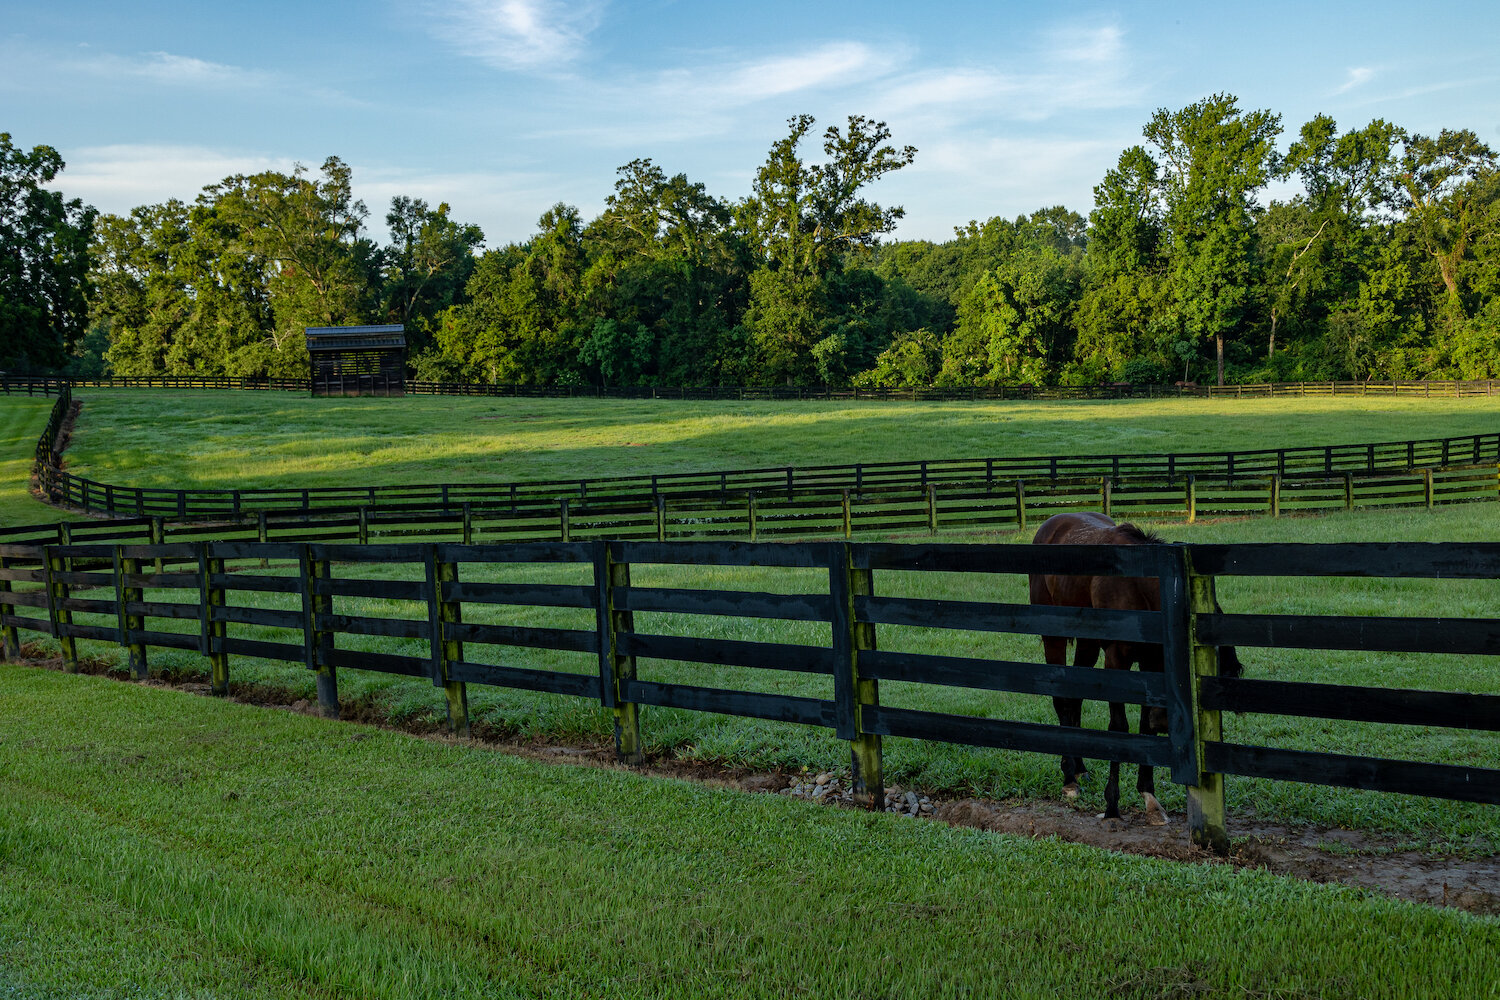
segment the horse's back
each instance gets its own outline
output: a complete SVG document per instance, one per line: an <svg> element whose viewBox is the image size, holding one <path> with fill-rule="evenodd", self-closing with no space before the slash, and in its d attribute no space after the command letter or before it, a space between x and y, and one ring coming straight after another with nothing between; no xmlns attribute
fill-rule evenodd
<svg viewBox="0 0 1500 1000"><path fill-rule="evenodd" d="M1096 512L1071 512L1056 514L1048 518L1037 531L1032 544L1107 544L1115 540L1108 536L1117 526L1116 522L1106 515Z"/></svg>

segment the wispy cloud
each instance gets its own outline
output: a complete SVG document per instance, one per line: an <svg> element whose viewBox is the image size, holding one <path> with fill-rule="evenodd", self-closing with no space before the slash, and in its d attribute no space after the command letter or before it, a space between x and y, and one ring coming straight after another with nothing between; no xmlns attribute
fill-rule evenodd
<svg viewBox="0 0 1500 1000"><path fill-rule="evenodd" d="M1012 60L1010 68L962 67L931 69L900 75L888 81L878 101L890 113L926 111L962 117L977 116L1040 121L1068 111L1121 107L1137 102L1144 88L1130 79L1130 60L1121 30L1111 26L1050 32L1035 49Z"/></svg>
<svg viewBox="0 0 1500 1000"><path fill-rule="evenodd" d="M1363 66L1358 67L1352 67L1347 70L1345 81L1333 91L1333 95L1341 95L1364 85L1377 76L1374 68Z"/></svg>
<svg viewBox="0 0 1500 1000"><path fill-rule="evenodd" d="M84 50L67 61L69 68L75 72L97 77L134 80L171 88L214 89L262 89L278 85L277 74L161 51L132 55L122 55Z"/></svg>
<svg viewBox="0 0 1500 1000"><path fill-rule="evenodd" d="M566 70L583 55L590 35L601 22L604 0L450 0L427 7L433 34L460 53L500 70L530 72L556 72Z"/></svg>
<svg viewBox="0 0 1500 1000"><path fill-rule="evenodd" d="M607 108L607 113L559 117L566 121L589 121L588 126L546 129L538 135L583 137L601 144L615 145L682 140L729 133L743 126L745 112L775 105L778 117L808 109L831 94L857 92L889 74L908 58L903 49L880 49L860 42L835 40L795 50L733 61L701 58L692 65L599 81L580 82L578 96L591 109Z"/></svg>
<svg viewBox="0 0 1500 1000"><path fill-rule="evenodd" d="M261 154L242 154L196 146L133 144L121 144L69 150L67 167L54 186L107 212L122 214L139 205L163 202L173 198L190 202L202 188L234 174L275 170L290 171L295 165L291 159Z"/></svg>

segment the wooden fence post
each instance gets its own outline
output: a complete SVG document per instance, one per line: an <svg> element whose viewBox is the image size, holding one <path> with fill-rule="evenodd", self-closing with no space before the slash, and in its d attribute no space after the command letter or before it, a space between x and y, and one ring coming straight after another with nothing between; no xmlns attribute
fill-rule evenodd
<svg viewBox="0 0 1500 1000"><path fill-rule="evenodd" d="M850 492L847 488L842 491L842 522L843 534L846 539L852 538L852 512Z"/></svg>
<svg viewBox="0 0 1500 1000"><path fill-rule="evenodd" d="M757 537L757 507L755 494L753 490L747 492L747 509L748 537L751 542L756 541Z"/></svg>
<svg viewBox="0 0 1500 1000"><path fill-rule="evenodd" d="M1111 516L1112 494L1111 479L1107 476L1102 476L1100 480L1100 504L1102 513L1106 516Z"/></svg>
<svg viewBox="0 0 1500 1000"><path fill-rule="evenodd" d="M1019 479L1015 481L1015 518L1018 531L1024 531L1027 525L1025 503L1025 489L1024 482Z"/></svg>
<svg viewBox="0 0 1500 1000"><path fill-rule="evenodd" d="M165 526L164 519L159 516L151 516L148 535L149 545L160 546L165 544ZM157 557L155 561L155 573L159 575L164 572L164 563L161 557Z"/></svg>
<svg viewBox="0 0 1500 1000"><path fill-rule="evenodd" d="M5 596L13 591L12 582L8 579L0 580L0 656L7 660L18 660L20 655L19 636L17 626L3 622L4 617L15 616L15 606L5 602ZM0 556L0 569L10 569L10 561L4 556Z"/></svg>
<svg viewBox="0 0 1500 1000"><path fill-rule="evenodd" d="M858 663L859 651L875 649L875 628L873 624L859 622L855 610L855 597L873 595L873 571L854 567L850 543L833 543L828 546L834 659L834 686L837 736L851 742L852 789L856 803L868 809L879 810L884 804L883 764L881 736L864 732L863 709L879 705L878 680L861 678Z"/></svg>
<svg viewBox="0 0 1500 1000"><path fill-rule="evenodd" d="M461 512L462 518L462 527L461 536L463 544L468 545L473 544L473 530L472 507L470 502L467 501L462 504Z"/></svg>
<svg viewBox="0 0 1500 1000"><path fill-rule="evenodd" d="M331 577L331 567L329 561L314 558L315 554L313 545L302 545L300 554L304 625L304 658L307 668L316 672L317 696L321 714L329 718L338 718L340 713L336 669L331 661L334 641L334 634L319 628L319 617L332 614L332 595L318 593L318 583Z"/></svg>
<svg viewBox="0 0 1500 1000"><path fill-rule="evenodd" d="M1345 510L1352 511L1354 508L1354 478L1352 472L1344 472Z"/></svg>
<svg viewBox="0 0 1500 1000"><path fill-rule="evenodd" d="M658 542L666 542L666 516L665 511L666 499L663 494L658 493L655 497L655 511L656 537Z"/></svg>
<svg viewBox="0 0 1500 1000"><path fill-rule="evenodd" d="M1194 474L1187 474L1186 479L1186 519L1189 524L1195 523L1197 515L1197 501L1196 478Z"/></svg>
<svg viewBox="0 0 1500 1000"><path fill-rule="evenodd" d="M1191 664L1194 751L1199 771L1197 784L1187 787L1187 809L1189 829L1193 842L1222 856L1228 854L1229 847L1222 775L1204 770L1205 743L1222 741L1221 712L1204 708L1202 691L1204 678L1217 676L1219 672L1217 647L1200 643L1197 633L1198 615L1216 613L1215 579L1211 576L1197 574L1193 569L1191 547L1184 547L1183 554L1187 576L1188 620L1188 639Z"/></svg>
<svg viewBox="0 0 1500 1000"><path fill-rule="evenodd" d="M934 535L938 534L937 491L935 485L927 485L927 509L928 533Z"/></svg>
<svg viewBox="0 0 1500 1000"><path fill-rule="evenodd" d="M1434 506L1434 491L1433 470L1427 467L1423 472L1424 499L1426 508L1430 511Z"/></svg>
<svg viewBox="0 0 1500 1000"><path fill-rule="evenodd" d="M268 543L268 525L267 514L265 510L259 510L257 513L257 540L260 544L264 545ZM265 557L262 557L259 562L260 568L267 568L269 564L269 560Z"/></svg>
<svg viewBox="0 0 1500 1000"><path fill-rule="evenodd" d="M144 616L130 611L129 605L143 601L144 590L129 578L141 575L142 565L140 559L124 556L124 546L116 546L115 553L116 573L116 591L121 642L127 651L128 665L133 676L138 680L145 680L149 675L145 643L138 641L138 633L144 629L145 621Z"/></svg>
<svg viewBox="0 0 1500 1000"><path fill-rule="evenodd" d="M72 625L72 612L63 605L70 597L68 584L55 578L66 571L66 560L54 547L46 547L45 552L45 573L49 620L52 627L52 634L57 638L65 668L69 672L77 672L79 668L74 637L64 634L65 628Z"/></svg>
<svg viewBox="0 0 1500 1000"><path fill-rule="evenodd" d="M628 700L627 686L635 677L635 657L620 653L620 634L633 632L633 613L627 610L618 610L614 604L617 589L630 586L629 563L615 561L611 543L602 540L595 543L595 580L598 598L598 636L600 663L601 701L613 712L617 758L623 763L638 764L642 762L638 705Z"/></svg>
<svg viewBox="0 0 1500 1000"><path fill-rule="evenodd" d="M462 604L445 596L446 584L458 583L458 564L438 560L439 547L435 545L428 548L426 563L433 682L444 689L448 723L454 735L465 737L471 735L467 702L466 683L452 679L452 666L463 659L462 641L452 637L452 626L462 622Z"/></svg>
<svg viewBox="0 0 1500 1000"><path fill-rule="evenodd" d="M1281 475L1274 474L1269 477L1269 491L1268 506L1270 517L1280 517Z"/></svg>
<svg viewBox="0 0 1500 1000"><path fill-rule="evenodd" d="M203 598L203 621L204 653L209 657L211 673L211 694L218 696L227 696L229 692L229 673L228 654L223 648L227 633L227 621L220 610L227 606L226 592L222 584L224 561L209 556L210 543L202 543L200 554L201 583ZM215 584L214 577L221 577L221 582Z"/></svg>
<svg viewBox="0 0 1500 1000"><path fill-rule="evenodd" d="M369 532L368 507L361 506L358 510L358 543L361 545L369 545Z"/></svg>
<svg viewBox="0 0 1500 1000"><path fill-rule="evenodd" d="M568 498L561 498L559 505L560 520L559 525L559 540L565 544L571 541L570 510L570 503Z"/></svg>

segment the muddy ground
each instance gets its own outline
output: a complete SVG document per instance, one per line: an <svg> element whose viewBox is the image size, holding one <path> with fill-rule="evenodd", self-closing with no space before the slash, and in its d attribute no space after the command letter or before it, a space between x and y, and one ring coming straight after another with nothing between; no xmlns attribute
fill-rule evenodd
<svg viewBox="0 0 1500 1000"><path fill-rule="evenodd" d="M1284 825L1237 818L1231 831L1234 840L1229 858L1220 858L1192 844L1180 813L1166 827L1149 825L1140 811L1127 809L1122 821L1103 821L1094 813L1060 801L1014 800L998 801L947 797L929 792L932 813L914 818L1020 836L1057 839L1111 850L1187 863L1234 865L1322 883L1341 883L1413 901L1500 916L1500 857L1449 857L1395 848L1395 839L1361 831ZM481 725L463 743L546 761L657 774L760 794L784 794L809 785L806 773L755 771L669 758L650 759L638 768L617 763L611 744L554 743L496 732ZM429 739L451 742L456 740L434 719L396 723L370 706L346 706L345 721L371 724ZM265 686L231 684L231 701L316 715L317 705ZM207 696L210 688L200 678L169 678L141 682ZM82 671L127 680L128 676L117 664L84 661ZM821 798L830 808L856 808L832 793ZM31 659L33 665L61 670L60 660Z"/></svg>

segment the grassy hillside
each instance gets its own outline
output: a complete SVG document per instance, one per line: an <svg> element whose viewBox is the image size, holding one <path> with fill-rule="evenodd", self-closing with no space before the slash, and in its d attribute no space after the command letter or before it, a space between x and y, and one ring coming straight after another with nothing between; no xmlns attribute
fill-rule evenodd
<svg viewBox="0 0 1500 1000"><path fill-rule="evenodd" d="M38 436L43 432L54 400L37 397L0 396L0 526L46 522L59 519L58 512L31 497L28 491L28 482Z"/></svg>
<svg viewBox="0 0 1500 1000"><path fill-rule="evenodd" d="M1054 842L1023 840L613 772L556 765L92 678L0 665L7 710L0 760L0 996L39 997L960 997L1326 997L1491 996L1500 922L1222 866L1182 866Z"/></svg>
<svg viewBox="0 0 1500 1000"><path fill-rule="evenodd" d="M1494 431L1500 399L1156 400L1152 401L927 403L695 402L420 397L322 400L282 393L174 392L81 389L83 413L67 458L72 471L99 481L138 486L249 488L259 486L486 482L874 461L1063 454L1149 453L1268 448L1424 438Z"/></svg>

